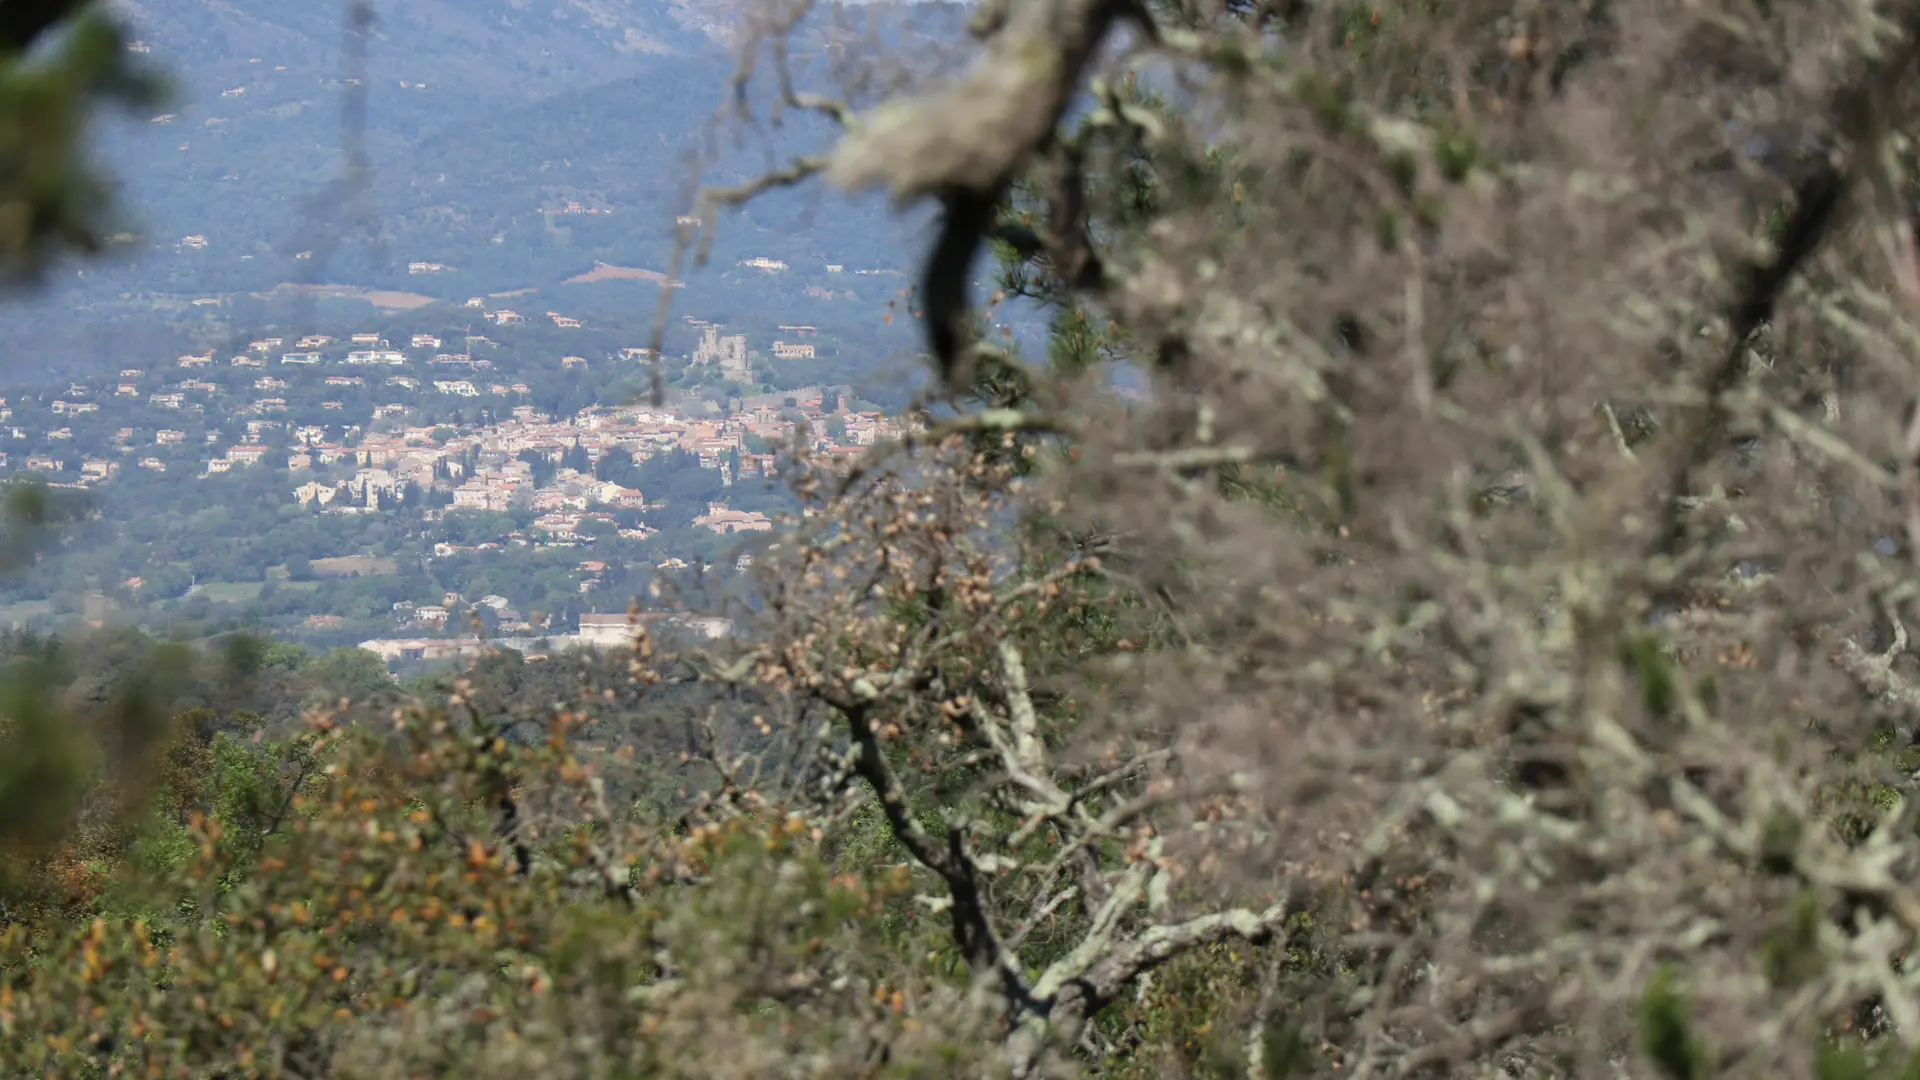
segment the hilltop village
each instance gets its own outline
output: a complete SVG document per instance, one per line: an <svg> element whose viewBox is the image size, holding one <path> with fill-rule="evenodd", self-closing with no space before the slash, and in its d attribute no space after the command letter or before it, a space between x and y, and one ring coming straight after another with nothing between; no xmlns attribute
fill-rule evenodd
<svg viewBox="0 0 1920 1080"><path fill-rule="evenodd" d="M549 337L510 341L526 318L505 310L486 310L488 335L414 330L424 315L387 328L263 337L226 349L206 348L0 401L0 467L83 497L98 509L96 525L0 597L0 625L57 625L60 615L96 623L116 617L149 626L247 621L331 644L350 638L394 659L438 656L483 623L487 635L608 636L612 623L592 629L596 606L619 607L659 571L745 568L756 534L771 533L786 502L775 481L779 452L797 440L819 455L850 455L899 433L899 423L843 385L789 385L815 353L811 327L783 327L767 356L724 328L690 318L691 355L664 359L673 389L665 407L599 403L641 400L651 358L643 348L610 347L558 312L543 317Z"/></svg>
<svg viewBox="0 0 1920 1080"><path fill-rule="evenodd" d="M539 484L530 454L561 464L578 452L591 465L616 448L640 462L664 448L688 451L730 487L740 477L773 475L773 446L786 443L802 424L814 451L849 454L898 432L879 410L852 410L844 393L817 387L733 397L719 416L709 408L587 406L568 416L553 417L522 401L533 391L527 383L489 381L490 361L444 350L435 335L414 335L397 349L378 333L356 333L340 340L326 335L255 340L241 353L221 359L213 350L179 356L169 370L123 369L116 380L75 381L37 416L0 397L0 422L11 441L43 444L37 453L0 452L0 466L47 477L53 486L83 488L110 482L133 470L152 473L195 471L204 476L260 466L288 471L297 501L344 513L376 511L408 485L447 495L446 504L460 509L505 510L522 498L548 514L537 527L546 540L569 537L593 505L645 508L643 493L616 485L585 483L578 468L560 467ZM289 391L374 391L370 423L290 420ZM482 421L411 423L424 395L483 401ZM711 327L695 352L695 363L715 363L730 373L748 364L744 336L718 337ZM216 424L191 441L184 427L150 426L156 409L202 418L231 411L241 425ZM704 522L717 533L767 528L765 516L716 510ZM149 422L115 427L109 445L101 448L75 435L83 419L96 429L118 418ZM302 479L322 465L358 467L339 479ZM631 349L607 360L638 367L646 350ZM812 356L812 347L774 343L778 352ZM561 369L588 366L585 356L559 356ZM346 413L345 401L323 400L322 412Z"/></svg>

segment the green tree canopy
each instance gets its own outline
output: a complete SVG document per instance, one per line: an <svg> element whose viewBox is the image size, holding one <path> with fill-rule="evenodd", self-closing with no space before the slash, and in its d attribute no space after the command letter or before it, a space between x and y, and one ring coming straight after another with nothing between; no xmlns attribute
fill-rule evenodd
<svg viewBox="0 0 1920 1080"><path fill-rule="evenodd" d="M385 663L379 656L359 648L339 647L313 658L302 668L302 673L314 683L316 696L332 699L359 699L393 688L393 682Z"/></svg>

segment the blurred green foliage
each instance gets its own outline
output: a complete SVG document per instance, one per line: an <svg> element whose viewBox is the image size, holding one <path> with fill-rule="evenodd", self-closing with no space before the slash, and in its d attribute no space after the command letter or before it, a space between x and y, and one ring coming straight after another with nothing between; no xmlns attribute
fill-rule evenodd
<svg viewBox="0 0 1920 1080"><path fill-rule="evenodd" d="M43 0L0 7L0 280L16 286L37 281L62 254L100 251L108 210L108 187L89 165L85 151L90 120L102 105L148 106L160 99L159 79L135 65L117 26L83 0ZM103 751L129 758L149 749L160 723L143 683L166 677L170 658L156 654L157 664L111 703L108 728L89 732L51 695L57 681L45 661L18 657L0 673L0 845L42 845L57 839L76 812L83 788ZM81 507L40 488L16 485L6 492L0 572L20 573L36 559L48 531L77 516Z"/></svg>
<svg viewBox="0 0 1920 1080"><path fill-rule="evenodd" d="M163 87L156 75L134 63L119 28L87 2L10 3L0 18L0 35L14 46L0 54L0 277L14 284L37 281L60 256L72 251L92 253L102 250L109 211L109 185L88 162L85 151L90 120L103 104L148 108L162 99Z"/></svg>

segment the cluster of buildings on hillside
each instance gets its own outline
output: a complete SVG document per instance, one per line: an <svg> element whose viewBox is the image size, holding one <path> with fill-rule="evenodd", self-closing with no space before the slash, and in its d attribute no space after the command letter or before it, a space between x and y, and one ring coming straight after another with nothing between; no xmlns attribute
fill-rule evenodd
<svg viewBox="0 0 1920 1080"><path fill-rule="evenodd" d="M589 408L573 418L552 420L521 404L505 422L455 431L422 427L368 434L357 424L293 427L286 419L288 378L319 365L346 365L322 376L326 387L363 388L374 385L462 397L530 395L528 384L475 380L493 364L472 354L473 345L493 342L470 333L460 351L450 351L439 336L423 333L392 342L377 332L359 332L340 338L323 334L261 338L223 362L227 367L264 369L249 384L262 397L226 407L246 418L244 439L229 446L219 432L207 432L197 472L211 476L284 458L292 474L345 462L361 469L343 482L305 479L293 489L300 501L343 512L378 510L409 484L452 490L453 506L462 509L505 509L526 498L542 514L537 532L563 542L585 521L610 509L645 508L643 496L565 469L538 489L523 452L532 450L556 460L578 446L594 461L615 446L641 459L665 447L691 451L705 467L722 470L725 483L771 470L772 456L751 451L760 440L783 441L790 437L795 408L806 422L817 450L847 454L891 433L891 422L876 413L822 412L819 390L748 400L740 412L722 419L685 419L672 410ZM123 399L167 410L202 411L214 394L246 393L228 377L224 386L198 373L222 361L207 350L178 357L184 377L157 387L142 369L123 369L111 392L77 383L50 405L57 424L92 413ZM130 427L117 430L110 453L91 446L68 486L86 486L113 479L128 465L146 474L180 469L185 432L170 427L139 435ZM747 375L746 338L689 317L705 334L693 353L694 363L719 365L730 377ZM73 438L70 426L58 426L42 433L52 447L16 463L0 452L0 464L55 475L74 467L74 454L58 452L57 442ZM699 523L718 532L757 531L771 526L764 519L715 507ZM372 408L373 427L406 417L410 406L398 400ZM402 374L377 375L365 369L405 367L420 360L434 370L426 380ZM782 356L811 356L813 345L778 342L773 347ZM811 326L781 326L782 335L805 339L815 331ZM645 360L649 350L621 350L622 361ZM12 409L0 398L0 425L12 419ZM520 318L509 311L488 311L502 322ZM586 365L584 357L565 356L562 366ZM557 326L578 322L551 312ZM342 402L325 401L322 408L344 410ZM469 456L481 463L467 476ZM14 439L32 437L16 426Z"/></svg>
<svg viewBox="0 0 1920 1080"><path fill-rule="evenodd" d="M683 320L703 333L690 358L692 365L718 365L724 378L745 382L751 379L747 338L744 334L722 335L723 326L688 317ZM784 360L817 358L817 347L811 343L775 340L771 347L773 358ZM816 327L781 325L782 334L803 338L814 334Z"/></svg>
<svg viewBox="0 0 1920 1080"><path fill-rule="evenodd" d="M648 508L645 494L572 468L557 468L544 486L537 486L531 455L557 464L577 449L593 464L617 448L640 461L666 449L693 453L703 467L718 470L725 486L745 477L772 475L774 455L752 452L757 440L784 441L792 436L797 419L812 435L829 429L820 390L792 394L793 408L758 400L730 416L711 419L686 419L671 411L634 407L592 407L569 419L554 420L522 407L510 421L446 434L446 429L416 428L367 435L351 443L327 442L324 429L302 428L292 433L300 446L287 465L294 473L319 463L346 462L359 467L347 480L325 483L311 479L292 489L296 499L337 512L369 512L391 504L404 485L450 490L453 509L506 510L526 505L539 515L532 524L536 543L569 543L588 521L601 520L617 528L615 510ZM839 438L812 437L816 452L848 455L897 433L894 423L877 412L834 413ZM769 530L773 523L762 514L732 510L716 502L695 523L722 534ZM227 448L224 468L259 462L263 447L243 445ZM645 529L621 529L620 535L643 540Z"/></svg>

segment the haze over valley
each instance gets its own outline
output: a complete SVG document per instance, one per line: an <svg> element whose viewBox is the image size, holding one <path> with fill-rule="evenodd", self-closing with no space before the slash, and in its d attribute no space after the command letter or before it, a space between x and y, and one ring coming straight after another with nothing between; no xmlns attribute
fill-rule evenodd
<svg viewBox="0 0 1920 1080"><path fill-rule="evenodd" d="M117 184L115 229L105 258L57 262L42 288L0 310L13 365L0 411L0 460L16 478L37 478L92 508L33 574L0 579L0 623L43 630L116 623L188 640L244 628L321 648L370 642L400 665L469 649L417 643L503 635L566 643L584 613L620 612L658 576L712 565L731 575L751 562L740 536L766 530L787 505L772 481L774 454L795 435L829 456L887 437L919 376L908 274L926 215L892 215L880 201L775 192L713 222L692 220L694 183L731 184L829 135L815 116L788 116L779 127L718 126L743 5L687 0L491 0L380 5L364 28L342 6L146 0L122 3L132 57L171 80L164 106L99 124L99 162ZM869 6L823 14L797 39L791 62L803 71L871 41L931 50L959 30L961 8ZM662 361L669 402L641 408L653 372L646 346L678 231L714 230L710 262L676 284Z"/></svg>

